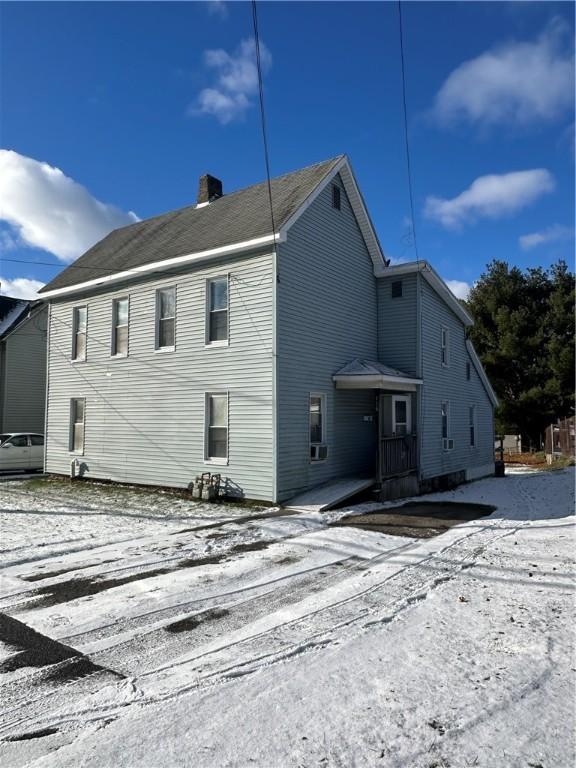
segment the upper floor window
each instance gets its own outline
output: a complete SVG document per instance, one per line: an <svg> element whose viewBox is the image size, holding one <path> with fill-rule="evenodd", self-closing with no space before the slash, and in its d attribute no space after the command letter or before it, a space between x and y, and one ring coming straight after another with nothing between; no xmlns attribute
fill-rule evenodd
<svg viewBox="0 0 576 768"><path fill-rule="evenodd" d="M228 339L228 277L225 276L209 280L207 284L207 316L206 339L206 344L223 343L227 343Z"/></svg>
<svg viewBox="0 0 576 768"><path fill-rule="evenodd" d="M72 360L82 361L86 359L87 318L87 306L74 307L73 314L73 329Z"/></svg>
<svg viewBox="0 0 576 768"><path fill-rule="evenodd" d="M158 289L156 293L156 349L175 349L175 343L176 296L176 287L170 287L168 288Z"/></svg>
<svg viewBox="0 0 576 768"><path fill-rule="evenodd" d="M403 291L402 280L398 281L393 281L391 285L391 294L392 298L399 298L403 296Z"/></svg>
<svg viewBox="0 0 576 768"><path fill-rule="evenodd" d="M449 364L449 331L447 327L442 327L441 332L441 365L447 367Z"/></svg>
<svg viewBox="0 0 576 768"><path fill-rule="evenodd" d="M115 356L128 356L128 339L129 317L129 299L126 297L113 300L113 319L112 342L112 348L111 353Z"/></svg>
<svg viewBox="0 0 576 768"><path fill-rule="evenodd" d="M471 366L470 362L466 362L466 379L469 380L471 379Z"/></svg>
<svg viewBox="0 0 576 768"><path fill-rule="evenodd" d="M338 210L342 209L341 208L341 191L339 186L333 183L332 188L332 207Z"/></svg>

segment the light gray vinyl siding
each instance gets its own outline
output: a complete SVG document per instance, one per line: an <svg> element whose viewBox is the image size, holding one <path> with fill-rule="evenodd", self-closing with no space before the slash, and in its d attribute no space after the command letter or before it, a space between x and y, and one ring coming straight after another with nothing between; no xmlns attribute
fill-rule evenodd
<svg viewBox="0 0 576 768"><path fill-rule="evenodd" d="M423 278L419 277L421 294L423 387L422 392L422 435L420 465L422 478L430 478L461 470L487 465L494 461L493 408L485 389L469 356L465 342L465 326ZM450 436L454 441L454 450L443 451L441 425L441 404L444 400L450 402ZM449 364L446 368L441 365L441 337L442 327L449 329ZM476 406L476 448L470 448L469 431L469 408L472 404ZM471 362L471 380L466 380L466 362Z"/></svg>
<svg viewBox="0 0 576 768"><path fill-rule="evenodd" d="M68 473L74 454L69 450L71 398L86 398L84 454L79 459L84 463L85 477L104 478L116 481L184 487L203 471L219 472L248 498L271 499L273 491L272 348L273 309L272 255L258 254L126 285L115 290L84 295L51 304L47 449L47 472ZM229 392L229 464L224 466L205 464L205 393ZM205 335L207 279L229 274L229 346L207 347ZM156 289L176 285L176 314L175 351L155 351ZM128 357L111 358L112 308L113 298L129 297ZM85 362L71 362L73 307L82 304L88 307L87 353Z"/></svg>
<svg viewBox="0 0 576 768"><path fill-rule="evenodd" d="M45 395L46 389L46 341L47 307L32 310L31 315L26 319L0 343L0 430L44 433Z"/></svg>
<svg viewBox="0 0 576 768"><path fill-rule="evenodd" d="M356 357L372 360L377 359L376 283L372 263L340 179L335 177L341 188L341 211L332 208L332 191L329 183L289 230L287 242L279 246L279 282L277 286L277 321L278 471L278 498L283 501L302 490L337 477L359 473L375 473L377 425L375 414L376 395L372 391L337 391L331 378L335 372ZM326 441L329 451L327 461L310 462L308 397L311 392L326 394ZM374 417L372 421L364 421L365 415Z"/></svg>
<svg viewBox="0 0 576 768"><path fill-rule="evenodd" d="M400 277L388 278L381 278L377 279L378 303L378 360L384 364L402 371L410 376L417 376L417 274L408 274ZM392 283L402 280L402 297L392 298Z"/></svg>

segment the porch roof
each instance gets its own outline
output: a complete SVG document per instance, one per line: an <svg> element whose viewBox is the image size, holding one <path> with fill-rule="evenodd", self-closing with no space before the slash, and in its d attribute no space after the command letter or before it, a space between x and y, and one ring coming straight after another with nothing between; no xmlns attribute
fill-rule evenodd
<svg viewBox="0 0 576 768"><path fill-rule="evenodd" d="M378 361L361 360L356 358L332 375L337 389L389 389L401 391L416 391L417 384L423 384L422 379L411 376L399 370L388 366Z"/></svg>

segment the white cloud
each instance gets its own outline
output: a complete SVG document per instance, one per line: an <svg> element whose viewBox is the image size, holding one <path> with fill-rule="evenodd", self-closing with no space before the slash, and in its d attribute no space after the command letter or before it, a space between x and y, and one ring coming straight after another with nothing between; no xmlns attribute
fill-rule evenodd
<svg viewBox="0 0 576 768"><path fill-rule="evenodd" d="M223 124L242 118L252 103L251 98L258 90L258 74L256 62L256 51L254 39L242 40L239 47L233 55L222 49L208 50L204 53L205 66L216 73L216 81L213 86L202 90L198 96L197 104L189 110L191 114L208 114L214 116ZM260 52L262 69L264 73L270 69L272 62L272 56L264 43L260 41Z"/></svg>
<svg viewBox="0 0 576 768"><path fill-rule="evenodd" d="M226 19L228 16L228 9L226 3L222 0L208 0L207 5L208 11L210 15L218 16L223 19Z"/></svg>
<svg viewBox="0 0 576 768"><path fill-rule="evenodd" d="M103 203L91 196L85 188L64 174L60 169L8 150L0 150L0 218L14 228L20 243L48 251L64 262L71 262L113 229L138 221L138 217L132 212L127 213L111 205Z"/></svg>
<svg viewBox="0 0 576 768"><path fill-rule="evenodd" d="M571 43L571 35L564 21L554 19L535 42L511 42L488 51L460 65L448 77L437 94L433 111L437 120L444 124L462 120L487 126L502 124L524 125L529 123L556 119L572 106L574 95L574 58Z"/></svg>
<svg viewBox="0 0 576 768"><path fill-rule="evenodd" d="M37 293L45 284L37 280L25 278L20 278L8 279L0 276L0 293L3 295L21 299L34 299L38 298Z"/></svg>
<svg viewBox="0 0 576 768"><path fill-rule="evenodd" d="M477 178L470 187L453 199L444 199L430 195L426 200L424 213L428 218L438 221L447 229L457 229L467 222L472 222L480 218L498 219L512 214L525 207L544 194L553 191L555 184L553 176L544 168L497 175L488 175Z"/></svg>
<svg viewBox="0 0 576 768"><path fill-rule="evenodd" d="M468 283L463 281L455 280L447 280L446 283L449 288L456 298L466 300L470 292L472 286Z"/></svg>
<svg viewBox="0 0 576 768"><path fill-rule="evenodd" d="M553 242L568 240L574 238L574 228L564 226L555 224L543 230L525 235L519 237L519 244L523 250L529 250L541 245Z"/></svg>

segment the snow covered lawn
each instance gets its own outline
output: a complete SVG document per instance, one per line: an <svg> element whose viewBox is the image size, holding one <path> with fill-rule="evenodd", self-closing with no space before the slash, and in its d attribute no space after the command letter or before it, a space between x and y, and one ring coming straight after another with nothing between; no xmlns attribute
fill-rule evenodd
<svg viewBox="0 0 576 768"><path fill-rule="evenodd" d="M0 763L7 766L97 766L147 768L249 766L372 766L418 768L481 766L488 768L567 768L574 764L575 706L574 613L574 471L540 472L517 470L505 479L488 478L426 499L492 504L498 509L489 517L456 526L434 539L412 539L357 529L326 527L328 522L346 514L372 511L370 504L330 513L283 515L272 509L196 504L168 493L146 493L100 486L15 482L0 484L2 570L0 574L0 651Z"/></svg>

